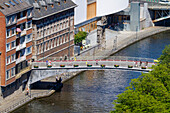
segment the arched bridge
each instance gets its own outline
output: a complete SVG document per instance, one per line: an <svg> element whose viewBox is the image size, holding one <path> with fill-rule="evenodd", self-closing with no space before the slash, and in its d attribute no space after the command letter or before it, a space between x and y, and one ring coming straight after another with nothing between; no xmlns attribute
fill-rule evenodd
<svg viewBox="0 0 170 113"><path fill-rule="evenodd" d="M146 58L127 57L117 56L112 57L108 58L105 60L98 59L94 60L94 56L90 56L92 57L81 57L70 60L61 61L56 58L50 58L45 61L37 61L32 63L32 71L29 79L28 84L32 84L38 81L46 78L52 76L61 74L67 72L71 72L89 70L107 70L111 69L118 70L126 70L133 71L148 72L152 70L149 68L153 66L151 65L155 65L154 59Z"/></svg>

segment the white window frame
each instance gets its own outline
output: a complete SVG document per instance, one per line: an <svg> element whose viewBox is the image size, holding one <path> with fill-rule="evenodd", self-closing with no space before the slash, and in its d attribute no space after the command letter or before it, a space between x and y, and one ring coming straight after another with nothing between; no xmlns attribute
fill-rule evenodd
<svg viewBox="0 0 170 113"><path fill-rule="evenodd" d="M11 57L11 63L16 61L16 54L12 54ZM14 55L14 60L12 60L12 58Z"/></svg>
<svg viewBox="0 0 170 113"><path fill-rule="evenodd" d="M15 27L11 29L11 31L14 30L14 34L11 33L11 37L12 36L16 35L16 27Z"/></svg>
<svg viewBox="0 0 170 113"><path fill-rule="evenodd" d="M26 55L28 55L32 53L32 46L28 46L30 47L26 48ZM30 52L28 54L28 48L30 48Z"/></svg>
<svg viewBox="0 0 170 113"><path fill-rule="evenodd" d="M29 33L26 37L26 43L30 42L31 40L32 42L32 32L30 35ZM30 36L29 40L28 41L28 36Z"/></svg>
<svg viewBox="0 0 170 113"><path fill-rule="evenodd" d="M6 57L6 65L10 64L11 62L10 56ZM8 60L10 60L8 61ZM9 58L9 59L8 58Z"/></svg>
<svg viewBox="0 0 170 113"><path fill-rule="evenodd" d="M27 29L31 29L32 27L32 21L33 20L27 22ZM28 27L28 23L30 23L31 24L29 28Z"/></svg>
<svg viewBox="0 0 170 113"><path fill-rule="evenodd" d="M13 22L10 23L15 23L16 21L16 15L14 15L11 17L11 21Z"/></svg>
<svg viewBox="0 0 170 113"><path fill-rule="evenodd" d="M10 77L10 70L9 68L6 72L6 79L7 81ZM7 75L7 72L9 72L9 75Z"/></svg>
<svg viewBox="0 0 170 113"><path fill-rule="evenodd" d="M6 32L6 36L7 38L11 36L10 29L7 29ZM9 36L7 35L8 33L9 30Z"/></svg>
<svg viewBox="0 0 170 113"><path fill-rule="evenodd" d="M11 68L11 77L14 77L15 75L15 67ZM13 74L12 72L13 70Z"/></svg>
<svg viewBox="0 0 170 113"><path fill-rule="evenodd" d="M11 47L10 49L10 43L7 43L6 46L6 52L10 51ZM7 45L9 44L9 49L7 49Z"/></svg>
<svg viewBox="0 0 170 113"><path fill-rule="evenodd" d="M11 44L11 49L17 48L16 47L16 41L12 41ZM14 47L12 47L12 43L14 42Z"/></svg>
<svg viewBox="0 0 170 113"><path fill-rule="evenodd" d="M9 25L11 24L11 17L7 17L6 20L6 24Z"/></svg>

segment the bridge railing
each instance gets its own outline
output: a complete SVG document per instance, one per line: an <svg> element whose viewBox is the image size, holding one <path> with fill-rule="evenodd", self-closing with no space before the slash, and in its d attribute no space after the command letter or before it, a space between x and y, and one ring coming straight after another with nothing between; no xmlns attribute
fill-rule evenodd
<svg viewBox="0 0 170 113"><path fill-rule="evenodd" d="M80 56L76 57L72 57L69 61L68 57L67 59L65 59L58 57L51 57L47 58L43 61L35 61L38 62L49 62L49 60L52 62L67 62L76 61L83 60L81 61L90 60L88 61L93 60L102 60L100 59L109 60L120 60L125 61L123 60L130 61L141 61L145 62L146 61L150 62L154 62L154 59L150 58L135 57L131 57L127 56L129 57L125 56L110 56L106 58L106 56ZM46 63L43 64L46 65Z"/></svg>
<svg viewBox="0 0 170 113"><path fill-rule="evenodd" d="M64 65L66 67L73 67L75 65L79 65L79 67L86 67L88 63L89 64L92 64L94 66L101 66L99 65L103 64L107 66L111 66L118 65L125 67L129 66L127 65L131 65L134 66L137 62L138 66L140 61L142 62L142 66L146 66L146 62L148 62L148 67L151 67L153 65L154 61L154 59L148 58L131 57L121 56L113 56L100 60L102 59L97 59L105 56L81 56L83 57L78 57L76 58L75 56L74 60L52 60L56 58L57 57L54 57L48 58L51 60L51 64L53 68L57 68L62 66L60 65ZM48 68L46 67L50 64L45 61L44 62L42 61L37 61L39 62L34 62L32 66L32 69L36 67L34 66L38 66L40 68Z"/></svg>

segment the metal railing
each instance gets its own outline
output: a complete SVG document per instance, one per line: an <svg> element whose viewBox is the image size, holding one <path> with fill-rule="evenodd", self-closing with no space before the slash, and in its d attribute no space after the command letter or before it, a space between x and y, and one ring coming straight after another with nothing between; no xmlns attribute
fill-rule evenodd
<svg viewBox="0 0 170 113"><path fill-rule="evenodd" d="M38 93L34 93L30 95L28 95L24 98L18 102L17 102L5 109L1 111L0 112L1 113L5 113L10 112L14 110L20 106L21 106L30 101L33 99L38 97L49 96L51 91L52 91L53 88L50 89L50 90Z"/></svg>

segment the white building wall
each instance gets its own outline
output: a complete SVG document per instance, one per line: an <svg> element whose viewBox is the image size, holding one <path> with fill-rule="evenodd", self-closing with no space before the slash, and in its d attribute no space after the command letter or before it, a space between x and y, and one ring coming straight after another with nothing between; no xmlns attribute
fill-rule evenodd
<svg viewBox="0 0 170 113"><path fill-rule="evenodd" d="M116 13L122 10L123 10L128 7L129 1L130 0L96 0L97 10L96 8L97 13L97 17L98 17L102 16ZM74 21L75 25L76 25L87 20L87 0L72 0L76 5L77 3L77 7L75 9L75 16Z"/></svg>
<svg viewBox="0 0 170 113"><path fill-rule="evenodd" d="M86 21L87 15L87 0L72 0L76 5L77 3L77 7L75 9L75 13L74 24L76 25L84 21Z"/></svg>
<svg viewBox="0 0 170 113"><path fill-rule="evenodd" d="M96 1L97 5L97 15L98 17L102 16L116 13L122 10L123 10L128 7L129 1L130 0L98 0Z"/></svg>

